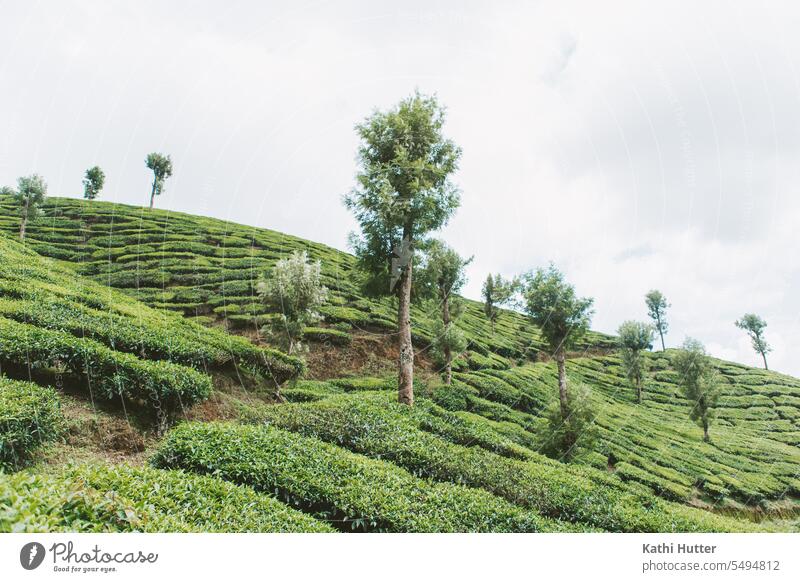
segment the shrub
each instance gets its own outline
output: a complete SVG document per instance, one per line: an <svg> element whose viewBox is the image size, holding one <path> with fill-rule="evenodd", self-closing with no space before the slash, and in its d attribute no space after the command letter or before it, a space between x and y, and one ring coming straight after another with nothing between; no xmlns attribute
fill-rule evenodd
<svg viewBox="0 0 800 582"><path fill-rule="evenodd" d="M307 340L322 343L329 343L336 346L345 346L350 344L352 339L349 333L330 328L306 327L303 332L303 335Z"/></svg>
<svg viewBox="0 0 800 582"><path fill-rule="evenodd" d="M151 461L158 467L174 467L202 473L208 473L263 491L276 492L287 501L336 520L341 528L371 531L419 532L553 531L560 529L559 524L512 505L486 492L449 484L435 484L416 477L390 463L365 458L326 443L273 428L212 423L194 424L183 424L171 431Z"/></svg>
<svg viewBox="0 0 800 582"><path fill-rule="evenodd" d="M45 443L56 439L60 432L62 419L58 397L53 389L26 382L12 381L0 376L0 470L14 470L29 460L35 451Z"/></svg>

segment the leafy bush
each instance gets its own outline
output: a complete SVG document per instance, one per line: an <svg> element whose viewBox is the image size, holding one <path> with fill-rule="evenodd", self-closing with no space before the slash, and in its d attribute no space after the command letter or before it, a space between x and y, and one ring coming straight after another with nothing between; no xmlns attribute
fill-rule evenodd
<svg viewBox="0 0 800 582"><path fill-rule="evenodd" d="M0 471L16 469L30 459L33 453L46 442L55 440L59 436L62 419L58 397L52 389L27 382L12 381L0 376Z"/></svg>
<svg viewBox="0 0 800 582"><path fill-rule="evenodd" d="M368 459L323 442L273 428L213 423L197 424L181 424L168 434L152 461L157 467L176 468L210 474L263 491L276 492L287 501L335 520L341 528L371 531L428 532L555 531L563 528L558 524L506 502L486 492L446 483L435 484L416 477L390 463Z"/></svg>
<svg viewBox="0 0 800 582"><path fill-rule="evenodd" d="M7 475L0 474L0 532L52 533L57 532L107 532L148 531L149 516L138 513L128 501L113 495L106 495L92 488L84 487L62 476L50 475L34 475L26 472ZM177 522L167 517L164 530L178 531Z"/></svg>
<svg viewBox="0 0 800 582"><path fill-rule="evenodd" d="M307 340L322 343L329 343L336 346L345 346L350 344L352 339L349 333L331 328L307 327L303 330L303 335Z"/></svg>

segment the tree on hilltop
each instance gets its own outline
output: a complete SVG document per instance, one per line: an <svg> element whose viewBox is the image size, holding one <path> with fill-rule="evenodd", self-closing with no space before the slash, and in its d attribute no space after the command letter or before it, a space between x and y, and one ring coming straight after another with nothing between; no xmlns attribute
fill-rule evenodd
<svg viewBox="0 0 800 582"><path fill-rule="evenodd" d="M154 204L154 198L162 194L164 190L166 179L172 175L173 169L171 159L169 155L165 155L155 152L148 154L146 161L146 166L153 171L153 181L151 190L150 203L149 207L152 209Z"/></svg>
<svg viewBox="0 0 800 582"><path fill-rule="evenodd" d="M86 170L83 181L84 191L84 198L88 200L93 200L97 198L104 185L105 179L105 174L99 166L94 166Z"/></svg>
<svg viewBox="0 0 800 582"><path fill-rule="evenodd" d="M769 370L767 362L766 354L773 350L764 337L764 331L767 326L766 321L756 314L749 313L744 315L741 319L736 321L735 325L739 328L747 332L751 340L753 349L762 356L765 370Z"/></svg>
<svg viewBox="0 0 800 582"><path fill-rule="evenodd" d="M665 297L659 290L652 290L646 294L645 299L648 310L648 314L654 322L654 327L659 334L662 346L662 351L665 351L664 335L668 329L668 324L666 320L666 311L670 306Z"/></svg>

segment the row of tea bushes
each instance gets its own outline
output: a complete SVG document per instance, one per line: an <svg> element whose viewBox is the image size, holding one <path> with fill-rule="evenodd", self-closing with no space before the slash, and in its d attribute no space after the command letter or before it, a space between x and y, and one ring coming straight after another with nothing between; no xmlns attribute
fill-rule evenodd
<svg viewBox="0 0 800 582"><path fill-rule="evenodd" d="M174 428L162 442L152 462L160 468L176 468L213 475L266 492L274 492L289 503L326 518L343 530L406 532L516 532L559 531L571 528L509 503L487 492L449 483L435 483L419 478L391 463L364 457L319 440L268 427L213 423L187 423Z"/></svg>
<svg viewBox="0 0 800 582"><path fill-rule="evenodd" d="M520 447L513 449L502 435L496 435L496 444L489 443L492 431L473 432L474 440L465 432L458 438L459 444L422 430L424 407L416 405L413 409L394 403L380 394L345 394L306 404L292 404L254 409L244 419L249 422L258 422L320 439L368 456L389 461L415 474L444 482L459 483L482 489L548 517L611 531L637 532L702 531L747 531L756 527L750 524L663 501L641 486L629 486L612 475L588 467L566 466ZM490 452L492 447L508 456ZM453 438L452 434L439 430L440 434ZM525 460L514 457L527 456Z"/></svg>
<svg viewBox="0 0 800 582"><path fill-rule="evenodd" d="M95 464L69 467L56 474L36 475L26 472L0 476L0 532L233 532L334 532L333 528L264 494L214 478L174 471Z"/></svg>

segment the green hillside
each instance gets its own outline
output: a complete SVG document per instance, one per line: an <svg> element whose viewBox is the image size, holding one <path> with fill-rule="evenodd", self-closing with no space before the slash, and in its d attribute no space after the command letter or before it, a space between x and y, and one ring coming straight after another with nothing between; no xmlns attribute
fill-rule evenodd
<svg viewBox="0 0 800 582"><path fill-rule="evenodd" d="M49 197L42 218L28 226L27 245L40 254L69 262L78 272L104 284L120 289L150 306L201 318L204 322L224 320L230 328L254 332L276 314L267 312L257 299L255 288L259 275L295 250L306 250L311 258L322 262L325 285L332 291L329 303L321 310L328 324L341 324L347 331L387 333L395 330L395 308L390 300L369 300L359 294L354 257L329 247L270 230L244 226L209 218L111 203ZM520 315L510 312L499 323L493 334L477 302L467 301L464 315L457 321L470 339L470 352L467 361L458 362L456 368L506 368L518 361L532 359L542 346L537 332ZM423 344L430 340L433 327L432 317L422 309L416 307L414 314L416 340ZM18 229L18 220L11 210L8 199L0 199L0 230L14 236ZM580 347L602 349L612 345L608 336L591 332Z"/></svg>
<svg viewBox="0 0 800 582"><path fill-rule="evenodd" d="M50 198L43 217L29 226L25 245L16 240L17 220L4 199L0 204L0 273L0 531L629 531L796 531L800 509L800 379L715 360L723 385L711 442L703 442L669 366L673 352L647 354L651 369L641 405L625 380L610 337L592 332L566 363L570 382L589 385L598 414L594 447L569 463L540 454L545 410L557 396L555 365L542 353L538 333L520 314L506 312L493 334L478 303L468 301L461 322L471 345L449 388L436 381L436 371L421 357L415 407L397 405L391 348L394 312L390 301L369 300L359 295L353 257L328 247L271 231L182 214L107 203ZM271 316L258 302L253 288L261 272L295 249L320 259L332 297L305 363L265 344L256 331ZM424 350L434 323L419 306L413 315L418 349Z"/></svg>

